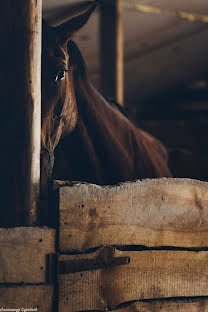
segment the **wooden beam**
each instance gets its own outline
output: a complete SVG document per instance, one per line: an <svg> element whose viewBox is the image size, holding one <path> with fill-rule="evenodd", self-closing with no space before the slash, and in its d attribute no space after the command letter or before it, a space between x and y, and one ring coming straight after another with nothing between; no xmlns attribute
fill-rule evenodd
<svg viewBox="0 0 208 312"><path fill-rule="evenodd" d="M123 39L122 16L122 5L121 0L102 0L100 8L100 47L101 69L101 86L104 96L108 96L113 98L122 105L123 103Z"/></svg>
<svg viewBox="0 0 208 312"><path fill-rule="evenodd" d="M0 156L2 185L1 190L1 206L0 219L1 225L7 226L14 225L30 225L36 223L37 209L37 203L39 195L40 179L40 159L41 101L41 32L42 10L42 0L20 0L16 1L6 0L2 0L0 6L2 15L1 22L1 40L0 55L1 59L0 66L0 82L1 104L0 108L1 118L1 131L0 138L2 146L2 151Z"/></svg>
<svg viewBox="0 0 208 312"><path fill-rule="evenodd" d="M148 4L142 4L138 2L130 0L130 1L123 0L123 6L124 8L133 9L143 13L164 14L172 15L177 17L178 18L186 20L190 22L194 22L199 21L199 22L208 23L208 15L199 13L192 11L188 11L191 9L187 8L180 8L176 6L178 5L172 5L169 8L167 4L164 6L165 5L159 3L155 3L155 5ZM199 8L200 10L200 6L199 4Z"/></svg>

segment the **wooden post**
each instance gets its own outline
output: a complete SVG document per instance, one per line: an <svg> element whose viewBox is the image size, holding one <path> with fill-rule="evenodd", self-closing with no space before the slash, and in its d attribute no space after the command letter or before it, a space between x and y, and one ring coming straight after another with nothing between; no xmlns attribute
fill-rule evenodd
<svg viewBox="0 0 208 312"><path fill-rule="evenodd" d="M122 17L122 5L121 0L102 0L100 8L100 46L101 68L101 86L103 94L113 98L123 106L123 40Z"/></svg>
<svg viewBox="0 0 208 312"><path fill-rule="evenodd" d="M1 191L0 224L4 226L30 225L36 222L40 183L40 142L41 120L41 32L42 10L42 0L20 0L16 1L8 0L2 0L0 4L1 14L1 22L0 33L1 37L0 58L0 109L1 123L0 140L2 149L0 157L1 177Z"/></svg>

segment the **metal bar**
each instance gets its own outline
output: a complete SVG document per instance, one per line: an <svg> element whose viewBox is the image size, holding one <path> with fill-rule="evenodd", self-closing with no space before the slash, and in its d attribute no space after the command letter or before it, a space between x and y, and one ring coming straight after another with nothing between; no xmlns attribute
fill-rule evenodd
<svg viewBox="0 0 208 312"><path fill-rule="evenodd" d="M102 269L116 266L121 265L129 264L130 262L130 257L118 257L116 258L110 258L104 259L106 258L90 259L73 260L69 261L60 261L59 264L59 274L66 274L78 272L91 270Z"/></svg>

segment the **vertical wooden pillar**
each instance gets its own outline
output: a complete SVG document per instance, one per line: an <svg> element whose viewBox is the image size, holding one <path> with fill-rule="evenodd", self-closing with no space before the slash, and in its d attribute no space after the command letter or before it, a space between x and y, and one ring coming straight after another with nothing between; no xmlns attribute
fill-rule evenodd
<svg viewBox="0 0 208 312"><path fill-rule="evenodd" d="M35 224L37 213L37 205L39 196L40 180L40 142L41 120L41 40L42 4L42 0L1 0L0 6L1 12L1 22L0 33L1 37L0 56L0 113L1 119L0 138L0 142L2 149L0 155L0 177L1 181L0 198L0 223L4 226L30 225Z"/></svg>
<svg viewBox="0 0 208 312"><path fill-rule="evenodd" d="M123 102L123 39L122 16L122 5L121 0L102 0L100 7L100 41L101 75L101 86L103 94L110 97L116 99L122 106Z"/></svg>

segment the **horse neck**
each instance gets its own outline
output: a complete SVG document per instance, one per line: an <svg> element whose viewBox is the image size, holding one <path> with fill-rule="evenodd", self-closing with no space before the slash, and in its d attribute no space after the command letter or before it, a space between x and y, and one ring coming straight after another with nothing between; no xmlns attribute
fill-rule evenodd
<svg viewBox="0 0 208 312"><path fill-rule="evenodd" d="M106 168L107 165L114 163L114 157L118 159L118 151L121 152L120 148L120 144L114 123L114 119L120 119L119 113L116 108L112 107L88 81L84 83L79 83L75 90L78 110L78 133L84 149L84 155L85 159L89 164L91 170L96 178L96 182L100 184L111 184L111 181L107 175ZM115 150L113 151L114 146Z"/></svg>
<svg viewBox="0 0 208 312"><path fill-rule="evenodd" d="M75 90L77 104L79 116L79 119L88 124L88 128L94 125L98 126L97 130L103 127L105 128L105 131L109 132L109 126L112 125L113 127L113 119L120 119L125 118L118 110L117 108L112 105L108 102L106 100L93 86L89 81L84 82L82 81ZM93 124L89 123L93 120ZM99 134L99 132L96 133Z"/></svg>
<svg viewBox="0 0 208 312"><path fill-rule="evenodd" d="M131 180L138 178L166 176L170 176L164 155L166 152L160 142L141 130L136 128L118 109L107 102L89 82L76 80L75 93L78 111L78 122L75 131L67 139L67 141L74 144L66 144L67 148L67 155L73 155L73 161L68 164L70 171L76 174L72 175L73 180L77 178L77 172L79 172L78 177L85 181L88 181L99 184L114 184L122 181Z"/></svg>

